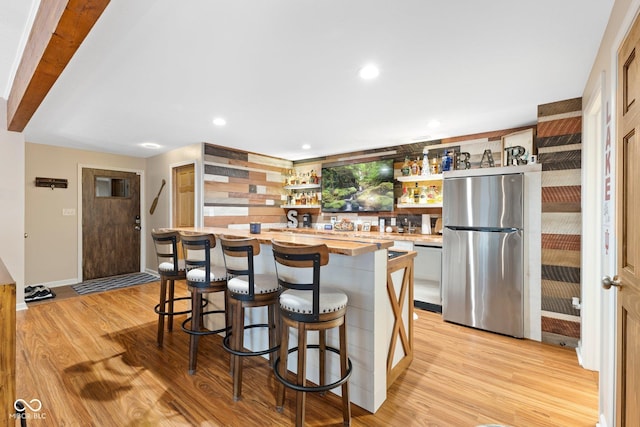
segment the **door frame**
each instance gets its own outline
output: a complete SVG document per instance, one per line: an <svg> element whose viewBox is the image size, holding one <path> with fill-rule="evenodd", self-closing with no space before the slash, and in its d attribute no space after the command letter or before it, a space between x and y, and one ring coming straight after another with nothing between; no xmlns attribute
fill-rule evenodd
<svg viewBox="0 0 640 427"><path fill-rule="evenodd" d="M145 175L144 170L140 169L121 168L112 166L88 164L78 164L78 180L78 208L77 223L78 249L77 260L78 258L77 273L79 282L83 282L83 235L82 230L83 208L82 193L83 195L82 178L83 169L100 169L121 172L126 172L135 173L140 176L140 216L141 222L140 257L140 272L145 272L146 248L146 239L143 238L146 227L146 215L144 214L146 210L145 197Z"/></svg>
<svg viewBox="0 0 640 427"><path fill-rule="evenodd" d="M173 224L174 200L175 196L174 191L174 169L186 165L194 165L194 227L203 227L203 213L204 199L203 193L204 181L202 173L202 168L197 160L185 160L187 161L178 162L169 164L169 224Z"/></svg>
<svg viewBox="0 0 640 427"><path fill-rule="evenodd" d="M603 156L605 145L605 132L606 128L604 98L605 89L604 72L600 77L599 83L591 95L589 104L583 107L582 170L591 172L583 174L581 185L582 210L581 293L581 328L580 339L577 350L580 363L583 368L599 372L600 364L601 322L601 310L600 303L603 290L601 285L602 269L601 262L603 253L601 232L594 233L593 230L602 230L603 200L604 185L603 172L604 167ZM594 187L599 190L593 192Z"/></svg>

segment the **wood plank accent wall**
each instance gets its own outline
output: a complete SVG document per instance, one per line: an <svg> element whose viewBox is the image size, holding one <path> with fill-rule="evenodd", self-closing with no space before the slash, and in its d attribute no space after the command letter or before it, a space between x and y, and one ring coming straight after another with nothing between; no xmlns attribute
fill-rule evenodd
<svg viewBox="0 0 640 427"><path fill-rule="evenodd" d="M509 134L533 128L535 134L535 126L521 127L434 140L360 151L339 154L302 160L293 162L293 167L305 170L313 169L320 172L322 164L340 162L347 158L353 158L361 156L367 156L361 160L375 160L379 158L389 158L388 152L393 150L397 151L392 156L394 160L395 176L401 176L400 172L406 156L410 159L423 158L423 150L427 146L441 155L444 149L439 145L446 144L448 149L463 147L468 143L483 139L488 141L481 152L476 150L481 146L473 143L474 150L463 149L463 151L470 151L473 167L480 163L485 148L491 148L497 166L500 165L502 141L502 137ZM373 214L377 218L387 218L386 224L390 223L388 219L395 216L401 222L405 217L413 224L421 224L421 214L430 214L434 223L437 216L441 215L442 208L422 208L400 209L394 206L394 212L379 215ZM337 214L324 214L316 210L310 212L314 222L329 222L331 217ZM395 182L394 195L396 201L400 197L403 185L399 182ZM363 217L367 220L371 219L372 214L358 214L358 216ZM377 229L376 220L372 224L372 229Z"/></svg>
<svg viewBox="0 0 640 427"><path fill-rule="evenodd" d="M280 207L284 202L283 173L293 165L291 161L205 143L204 148L204 225L219 227L235 226L242 227L251 222L260 222L266 225L281 225L286 222L285 211Z"/></svg>
<svg viewBox="0 0 640 427"><path fill-rule="evenodd" d="M580 312L572 307L571 302L572 297L580 297L581 225L581 149L582 103L581 98L567 100L538 106L537 142L539 161L542 165L542 246L541 250L542 262L542 341L575 347L580 337Z"/></svg>

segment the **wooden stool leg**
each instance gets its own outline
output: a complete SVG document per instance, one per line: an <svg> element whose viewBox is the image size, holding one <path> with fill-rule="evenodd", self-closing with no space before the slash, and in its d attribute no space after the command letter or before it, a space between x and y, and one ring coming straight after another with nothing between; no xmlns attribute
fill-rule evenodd
<svg viewBox="0 0 640 427"><path fill-rule="evenodd" d="M348 367L347 341L346 338L346 320L345 318L339 328L340 338L340 354L341 376L345 377ZM351 417L351 412L349 395L348 380L342 386L343 421L344 426L350 425Z"/></svg>
<svg viewBox="0 0 640 427"><path fill-rule="evenodd" d="M326 330L318 330L319 334L319 384L317 384L321 386L325 385L326 381L326 369L325 371L326 363ZM327 392L321 392L320 395L325 395Z"/></svg>
<svg viewBox="0 0 640 427"><path fill-rule="evenodd" d="M288 354L289 332L289 324L282 322L281 325L281 333L280 344L279 359L280 359L278 368L280 376L283 378L287 377ZM283 412L284 408L285 392L285 388L284 384L277 380L276 397L276 408L278 412Z"/></svg>
<svg viewBox="0 0 640 427"><path fill-rule="evenodd" d="M202 308L201 309L202 301L202 294L195 289L192 289L192 308L191 331L200 331L202 320L201 316ZM192 375L195 373L197 362L197 354L199 339L199 335L195 334L190 334L189 363L189 374Z"/></svg>
<svg viewBox="0 0 640 427"><path fill-rule="evenodd" d="M170 280L169 281L169 301L168 299L169 308L168 310L170 314L168 316L168 331L173 331L173 322L174 314L173 316L174 309L174 305L175 291L174 287L175 281L176 280L172 279Z"/></svg>
<svg viewBox="0 0 640 427"><path fill-rule="evenodd" d="M269 348L272 348L276 346L279 339L279 335L280 331L278 326L275 311L276 313L276 307L272 304L268 306L268 326ZM273 367L276 359L276 352L270 352L269 355L270 366Z"/></svg>
<svg viewBox="0 0 640 427"><path fill-rule="evenodd" d="M161 275L160 284L159 309L158 311L162 312L166 312L166 297L167 279L165 275ZM164 315L159 312L158 316L157 345L162 347L163 343L164 327Z"/></svg>
<svg viewBox="0 0 640 427"><path fill-rule="evenodd" d="M244 346L244 309L241 301L234 301L232 325L233 331L232 333L233 349L238 351L242 351ZM241 356L231 354L231 358L233 359L233 396L234 401L240 401L242 389L242 370L243 362Z"/></svg>
<svg viewBox="0 0 640 427"><path fill-rule="evenodd" d="M306 356L307 336L306 325L302 322L298 322L298 356L297 379L297 385L306 386ZM296 391L296 426L300 427L304 425L305 412L306 396L306 392L300 391Z"/></svg>

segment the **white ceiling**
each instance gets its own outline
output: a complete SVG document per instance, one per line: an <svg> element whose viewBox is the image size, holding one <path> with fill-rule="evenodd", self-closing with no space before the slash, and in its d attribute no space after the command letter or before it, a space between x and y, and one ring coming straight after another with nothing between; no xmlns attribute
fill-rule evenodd
<svg viewBox="0 0 640 427"><path fill-rule="evenodd" d="M613 0L226 0L112 0L105 11L25 129L26 141L144 157L202 141L294 160L535 124L538 105L581 96L613 4ZM7 97L21 44L26 40L33 1L11 0L0 2L0 95ZM362 81L357 71L370 61L379 65L381 75L374 81ZM228 120L225 127L214 127L212 119L219 116ZM162 145L157 151L140 147L144 141ZM437 128L428 126L435 119L442 123ZM305 143L312 145L307 151L300 148Z"/></svg>

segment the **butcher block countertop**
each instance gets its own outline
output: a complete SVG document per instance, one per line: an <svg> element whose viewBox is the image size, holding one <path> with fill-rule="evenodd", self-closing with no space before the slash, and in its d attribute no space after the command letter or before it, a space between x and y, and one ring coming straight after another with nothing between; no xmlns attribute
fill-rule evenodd
<svg viewBox="0 0 640 427"><path fill-rule="evenodd" d="M177 228L178 230L210 233L217 236L222 235L245 237L253 237L264 244L270 244L272 240L310 245L326 244L330 252L350 256L355 256L383 249L387 249L393 246L393 239L381 239L378 233L325 232L320 230L302 229L277 229L263 230L258 234L251 234L248 229L233 229L218 227L190 227L186 228Z"/></svg>
<svg viewBox="0 0 640 427"><path fill-rule="evenodd" d="M425 234L409 233L387 232L381 233L378 231L365 232L361 231L354 232L346 231L322 230L307 228L297 228L293 229L285 228L271 228L270 231L277 231L293 233L316 235L339 236L343 238L372 239L390 241L410 241L416 244L426 244L432 246L442 246L442 235L438 234Z"/></svg>

